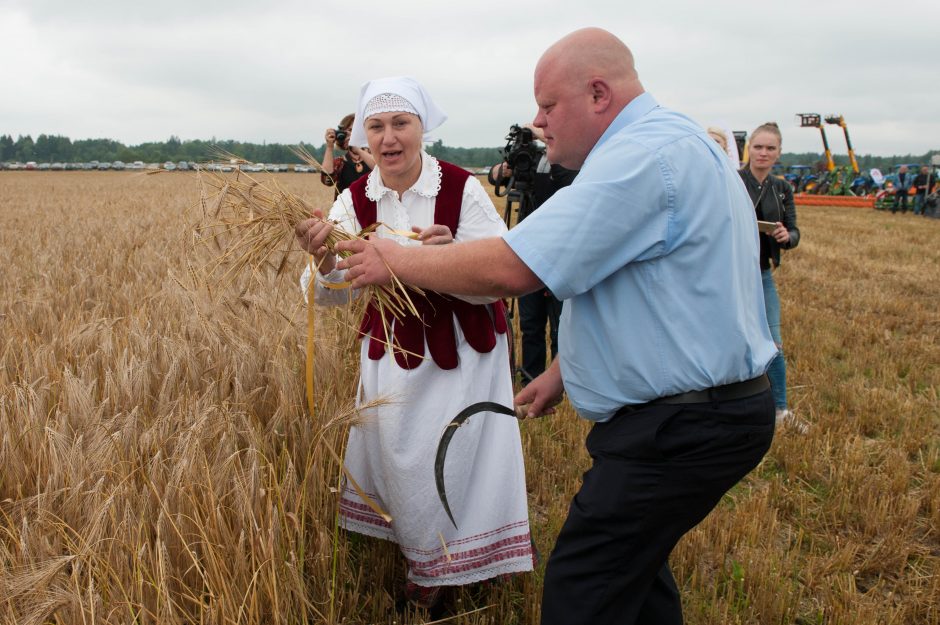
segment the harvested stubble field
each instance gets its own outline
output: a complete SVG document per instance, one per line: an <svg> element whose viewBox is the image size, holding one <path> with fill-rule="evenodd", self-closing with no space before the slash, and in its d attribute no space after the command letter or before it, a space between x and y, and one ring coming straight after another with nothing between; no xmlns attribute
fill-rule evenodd
<svg viewBox="0 0 940 625"><path fill-rule="evenodd" d="M325 445L340 451L356 383L355 338L342 312L319 311L316 344L316 416L309 418L304 403L305 314L296 282L304 260L300 253L284 277L254 276L218 292L192 287L188 228L197 218L198 183L190 174L1 173L0 183L0 622L17 624L138 623L265 624L427 622L423 612L395 613L395 588L402 583L403 567L393 547L335 531L335 490L340 472ZM673 562L690 625L742 623L940 624L940 279L940 222L859 209L808 207L799 210L803 242L778 271L793 406L812 427L807 435L779 431L769 456L674 553ZM539 551L547 555L587 462L582 443L587 427L566 408L554 417L523 424L533 527ZM538 623L541 571L512 583L462 597L460 624ZM332 195L315 176L279 175L278 183L324 207Z"/></svg>

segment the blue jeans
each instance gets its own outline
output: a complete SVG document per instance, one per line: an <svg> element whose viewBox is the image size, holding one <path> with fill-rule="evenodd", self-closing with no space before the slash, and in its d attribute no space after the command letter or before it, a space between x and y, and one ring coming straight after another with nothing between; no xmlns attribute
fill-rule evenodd
<svg viewBox="0 0 940 625"><path fill-rule="evenodd" d="M771 386L775 405L777 409L787 409L786 382L786 365L782 349L780 301L771 270L762 270L762 282L766 315L771 335L778 348L778 353L771 362L767 372Z"/></svg>
<svg viewBox="0 0 940 625"><path fill-rule="evenodd" d="M894 202L891 208L891 212L893 213L900 209L902 213L906 213L907 209L907 203L908 195L907 190L902 189L898 189L895 194L894 198Z"/></svg>

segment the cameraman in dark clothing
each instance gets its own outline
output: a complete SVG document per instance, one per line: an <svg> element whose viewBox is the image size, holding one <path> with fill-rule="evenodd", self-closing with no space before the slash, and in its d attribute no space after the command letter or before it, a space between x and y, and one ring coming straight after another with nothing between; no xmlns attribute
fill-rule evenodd
<svg viewBox="0 0 940 625"><path fill-rule="evenodd" d="M321 182L325 185L334 187L334 199L360 177L369 173L376 166L372 155L366 150L349 145L349 138L355 114L349 114L342 119L336 129L330 128L325 131L325 139L326 145L321 165ZM334 158L334 147L345 150L345 154Z"/></svg>
<svg viewBox="0 0 940 625"><path fill-rule="evenodd" d="M544 372L546 365L546 351L545 328L548 323L551 346L551 361L555 358L558 347L558 327L562 304L548 289L542 289L518 298L520 326L522 337L522 380L523 386ZM532 202L520 202L517 223L522 221L539 207L559 189L572 183L578 172L549 162L543 149L532 179L531 190ZM488 175L489 182L497 187L511 184L513 172L505 161L492 167ZM544 140L541 130L527 125L535 139Z"/></svg>

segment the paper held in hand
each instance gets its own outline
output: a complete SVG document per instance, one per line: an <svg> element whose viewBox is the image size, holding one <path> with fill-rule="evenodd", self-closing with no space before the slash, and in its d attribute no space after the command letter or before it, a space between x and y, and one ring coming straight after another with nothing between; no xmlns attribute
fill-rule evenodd
<svg viewBox="0 0 940 625"><path fill-rule="evenodd" d="M758 220L757 223L759 232L767 234L771 234L775 230L777 225L776 222L771 222Z"/></svg>

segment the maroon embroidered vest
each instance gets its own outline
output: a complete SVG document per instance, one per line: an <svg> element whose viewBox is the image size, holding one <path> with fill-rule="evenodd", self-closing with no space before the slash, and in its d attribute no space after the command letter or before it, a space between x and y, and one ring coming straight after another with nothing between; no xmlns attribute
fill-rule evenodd
<svg viewBox="0 0 940 625"><path fill-rule="evenodd" d="M454 322L458 322L468 344L477 352L488 353L496 346L496 334L503 334L508 330L502 301L489 305L473 305L454 297L427 290L424 298L413 292L409 293L419 315L408 314L402 319L394 319L388 311L384 324L377 308L370 301L360 325L360 337L370 336L368 355L371 360L380 360L384 355L388 344L393 345L395 359L399 366L406 369L417 368L425 354L425 340L431 357L440 369L454 369L458 366L457 345ZM469 173L459 167L439 160L442 175L441 188L435 200L434 223L448 226L455 237L457 233L463 192ZM363 176L350 186L355 213L361 227L365 228L375 223L377 218L377 206L365 193L368 176ZM392 329L393 338L390 342L385 331L386 326Z"/></svg>

